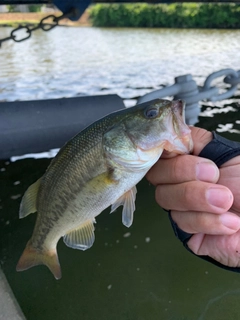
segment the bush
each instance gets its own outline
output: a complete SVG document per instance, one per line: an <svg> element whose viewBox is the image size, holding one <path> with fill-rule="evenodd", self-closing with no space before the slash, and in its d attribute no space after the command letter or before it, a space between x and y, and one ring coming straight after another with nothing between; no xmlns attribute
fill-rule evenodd
<svg viewBox="0 0 240 320"><path fill-rule="evenodd" d="M42 7L42 5L29 5L25 8L27 8L29 12L40 12ZM22 12L21 10L21 6L15 5L7 5L8 11L11 12Z"/></svg>
<svg viewBox="0 0 240 320"><path fill-rule="evenodd" d="M157 27L180 28L240 28L240 7L238 4L228 3L223 4L209 3L183 3L161 4L133 3L115 4L97 4L91 7L89 11L92 22L94 26L107 27Z"/></svg>
<svg viewBox="0 0 240 320"><path fill-rule="evenodd" d="M30 5L28 6L29 12L41 12L42 5Z"/></svg>

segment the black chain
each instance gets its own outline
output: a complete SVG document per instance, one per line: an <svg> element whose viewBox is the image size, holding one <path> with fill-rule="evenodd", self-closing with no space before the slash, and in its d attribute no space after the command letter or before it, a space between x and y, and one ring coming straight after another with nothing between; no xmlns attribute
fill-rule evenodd
<svg viewBox="0 0 240 320"><path fill-rule="evenodd" d="M68 13L65 13L58 17L52 14L45 17L40 21L38 25L31 27L28 25L19 25L18 27L11 31L10 36L2 39L0 39L0 49L2 43L9 40L12 40L16 42L21 42L30 38L32 34L32 32L36 30L41 29L44 31L48 31L52 29L57 26L59 21L65 18L68 18L75 15L75 9L71 9ZM25 31L25 35L20 37L18 37L19 31L21 30ZM46 20L51 20L47 22L46 21Z"/></svg>

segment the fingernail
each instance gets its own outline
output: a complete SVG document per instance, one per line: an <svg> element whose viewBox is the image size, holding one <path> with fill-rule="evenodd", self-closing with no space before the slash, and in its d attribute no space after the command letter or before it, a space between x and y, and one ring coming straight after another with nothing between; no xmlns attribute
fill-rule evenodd
<svg viewBox="0 0 240 320"><path fill-rule="evenodd" d="M211 162L201 162L197 164L196 169L196 175L198 180L209 182L214 182L218 180L219 172L218 168Z"/></svg>
<svg viewBox="0 0 240 320"><path fill-rule="evenodd" d="M218 208L225 209L223 210L228 210L231 206L233 201L233 197L231 192L227 188L223 188L215 187L217 188L211 187L213 188L209 188L206 193L206 197L209 204Z"/></svg>
<svg viewBox="0 0 240 320"><path fill-rule="evenodd" d="M225 227L238 231L240 227L240 219L237 215L228 213L223 213L225 214L220 215L220 220Z"/></svg>

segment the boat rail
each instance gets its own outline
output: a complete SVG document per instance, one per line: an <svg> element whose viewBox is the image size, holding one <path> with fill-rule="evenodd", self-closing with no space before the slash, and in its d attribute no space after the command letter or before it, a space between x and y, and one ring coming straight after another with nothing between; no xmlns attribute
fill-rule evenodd
<svg viewBox="0 0 240 320"><path fill-rule="evenodd" d="M198 86L196 82L193 78L191 74L184 75L176 77L174 84L158 90L156 90L146 94L138 99L138 103L142 103L148 101L158 98L163 98L167 97L172 96L176 99L183 99L186 103L185 116L187 124L192 125L198 122L198 117L202 109L199 106L199 102L203 100L210 101L218 101L227 99L233 96L238 87L240 83L240 70L236 71L232 69L228 68L211 73L206 79L203 86ZM213 85L213 81L221 79L220 80L218 85ZM230 85L227 89L222 89L222 87L226 87L226 83ZM222 93L221 90L226 90ZM223 78L222 82L221 80L222 76Z"/></svg>

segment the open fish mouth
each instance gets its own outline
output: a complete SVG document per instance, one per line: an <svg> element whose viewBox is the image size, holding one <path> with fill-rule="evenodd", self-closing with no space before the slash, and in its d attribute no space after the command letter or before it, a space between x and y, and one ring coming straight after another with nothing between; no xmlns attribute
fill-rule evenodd
<svg viewBox="0 0 240 320"><path fill-rule="evenodd" d="M191 131L189 127L185 124L185 102L181 100L172 101L172 104L169 110L170 110L165 119L165 123L164 124L165 130L163 130L162 138L165 142L164 149L169 152L175 152L179 154L190 154L193 148L193 143L191 135Z"/></svg>
<svg viewBox="0 0 240 320"><path fill-rule="evenodd" d="M186 136L180 137L182 138L176 137L173 141L173 143L176 149L177 150L172 150L175 151L181 154L188 154L192 152L193 148L193 142L191 136L188 134L184 135Z"/></svg>
<svg viewBox="0 0 240 320"><path fill-rule="evenodd" d="M171 107L171 109L173 113L173 123L175 131L177 135L178 136L174 139L174 143L180 152L185 153L189 153L192 151L193 147L193 143L191 135L191 131L189 127L186 125L185 120L185 101L181 100L175 100L177 101L173 101L173 103Z"/></svg>

